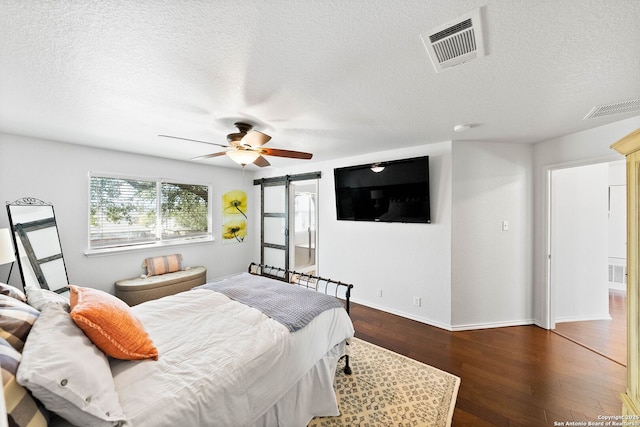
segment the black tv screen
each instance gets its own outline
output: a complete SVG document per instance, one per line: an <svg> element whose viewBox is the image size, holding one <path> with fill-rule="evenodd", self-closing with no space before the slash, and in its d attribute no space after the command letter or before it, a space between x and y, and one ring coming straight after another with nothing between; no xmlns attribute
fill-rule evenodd
<svg viewBox="0 0 640 427"><path fill-rule="evenodd" d="M384 162L376 164L385 168L377 173L372 170L372 164L361 165L334 169L337 220L392 222L430 223L429 160L428 156L414 158Z"/></svg>

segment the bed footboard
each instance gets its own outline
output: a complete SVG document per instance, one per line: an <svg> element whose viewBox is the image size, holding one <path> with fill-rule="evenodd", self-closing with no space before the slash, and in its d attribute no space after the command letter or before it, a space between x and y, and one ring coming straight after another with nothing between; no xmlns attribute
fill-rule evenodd
<svg viewBox="0 0 640 427"><path fill-rule="evenodd" d="M353 285L306 273L298 272L281 268L252 262L248 268L248 272L252 274L271 278L324 293L335 297L344 301L345 309L348 315L350 310L350 298ZM349 355L344 355L345 361L344 373L348 375L352 373L349 363Z"/></svg>

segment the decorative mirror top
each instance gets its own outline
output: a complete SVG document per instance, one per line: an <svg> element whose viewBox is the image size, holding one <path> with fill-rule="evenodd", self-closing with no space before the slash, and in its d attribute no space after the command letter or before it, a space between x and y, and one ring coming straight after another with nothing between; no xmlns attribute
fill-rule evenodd
<svg viewBox="0 0 640 427"><path fill-rule="evenodd" d="M20 206L24 205L35 206L52 206L52 204L50 203L45 202L39 199L31 197L25 197L20 199L19 199L12 202L6 202L7 205L15 205Z"/></svg>

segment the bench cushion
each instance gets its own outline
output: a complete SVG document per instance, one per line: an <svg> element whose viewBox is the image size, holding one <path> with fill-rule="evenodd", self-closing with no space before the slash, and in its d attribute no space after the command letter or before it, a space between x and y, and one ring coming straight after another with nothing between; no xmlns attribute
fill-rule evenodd
<svg viewBox="0 0 640 427"><path fill-rule="evenodd" d="M150 300L156 299L191 289L206 282L206 267L199 266L188 269L156 276L133 278L115 282L115 290L116 296L124 301L131 306Z"/></svg>

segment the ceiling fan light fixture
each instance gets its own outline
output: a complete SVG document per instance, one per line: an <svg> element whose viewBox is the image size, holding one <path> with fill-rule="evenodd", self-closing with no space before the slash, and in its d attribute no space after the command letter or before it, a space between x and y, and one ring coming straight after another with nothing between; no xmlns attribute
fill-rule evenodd
<svg viewBox="0 0 640 427"><path fill-rule="evenodd" d="M249 164L253 163L260 155L260 153L252 150L237 149L235 150L231 150L227 152L227 155L235 162L243 166Z"/></svg>
<svg viewBox="0 0 640 427"><path fill-rule="evenodd" d="M373 172L378 173L382 172L385 168L381 163L373 163L370 168Z"/></svg>

